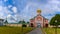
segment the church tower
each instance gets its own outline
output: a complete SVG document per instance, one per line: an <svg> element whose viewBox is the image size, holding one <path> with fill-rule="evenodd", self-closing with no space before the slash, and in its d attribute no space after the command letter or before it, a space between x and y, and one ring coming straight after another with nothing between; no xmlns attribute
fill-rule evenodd
<svg viewBox="0 0 60 34"><path fill-rule="evenodd" d="M41 15L41 10L39 8L37 11L37 15Z"/></svg>

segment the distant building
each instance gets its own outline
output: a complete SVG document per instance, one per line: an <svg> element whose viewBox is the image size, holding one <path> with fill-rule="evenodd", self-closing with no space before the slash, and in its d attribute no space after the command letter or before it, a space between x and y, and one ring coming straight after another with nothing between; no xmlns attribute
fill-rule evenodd
<svg viewBox="0 0 60 34"><path fill-rule="evenodd" d="M13 23L9 23L4 25L9 26L19 27L22 27L22 24L16 23L17 24ZM29 27L29 24L26 24L27 27Z"/></svg>
<svg viewBox="0 0 60 34"><path fill-rule="evenodd" d="M44 18L41 14L41 10L37 10L37 16L35 16L35 17L30 19L30 26L33 27L48 27L48 19Z"/></svg>
<svg viewBox="0 0 60 34"><path fill-rule="evenodd" d="M5 19L0 19L0 26L3 26L4 20Z"/></svg>

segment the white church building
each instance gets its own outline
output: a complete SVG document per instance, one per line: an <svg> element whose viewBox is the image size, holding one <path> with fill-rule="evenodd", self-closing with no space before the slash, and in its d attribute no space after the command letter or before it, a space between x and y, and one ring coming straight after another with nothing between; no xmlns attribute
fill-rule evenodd
<svg viewBox="0 0 60 34"><path fill-rule="evenodd" d="M0 19L0 26L3 26L4 22L4 19Z"/></svg>

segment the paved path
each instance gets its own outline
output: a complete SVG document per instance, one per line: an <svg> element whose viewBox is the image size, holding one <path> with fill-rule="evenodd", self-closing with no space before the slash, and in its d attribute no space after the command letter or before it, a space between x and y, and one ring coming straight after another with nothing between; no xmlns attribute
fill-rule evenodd
<svg viewBox="0 0 60 34"><path fill-rule="evenodd" d="M36 28L36 29L28 33L29 34L42 34L42 32L40 28Z"/></svg>

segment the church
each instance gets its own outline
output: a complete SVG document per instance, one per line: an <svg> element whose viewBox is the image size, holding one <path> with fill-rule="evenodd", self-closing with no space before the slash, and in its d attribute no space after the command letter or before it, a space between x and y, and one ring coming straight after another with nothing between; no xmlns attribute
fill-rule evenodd
<svg viewBox="0 0 60 34"><path fill-rule="evenodd" d="M37 11L37 15L34 17L30 19L30 26L33 27L48 27L48 19L42 16L41 14L41 10L39 8Z"/></svg>

